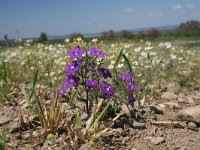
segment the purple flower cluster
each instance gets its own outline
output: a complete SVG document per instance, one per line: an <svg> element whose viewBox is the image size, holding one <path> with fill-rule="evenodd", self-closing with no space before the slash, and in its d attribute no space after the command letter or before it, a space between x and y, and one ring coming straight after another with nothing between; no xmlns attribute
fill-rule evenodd
<svg viewBox="0 0 200 150"><path fill-rule="evenodd" d="M106 80L108 77L112 78L112 76L109 70L101 67L101 68L98 69L99 74L101 74Z"/></svg>
<svg viewBox="0 0 200 150"><path fill-rule="evenodd" d="M103 59L105 58L105 52L101 51L100 50L96 48L91 48L93 49L89 49L89 52L91 56L97 56Z"/></svg>
<svg viewBox="0 0 200 150"><path fill-rule="evenodd" d="M83 54L84 56L85 51L83 50L78 46L76 46L73 50L69 50L67 53L70 55L70 59L73 61L82 60L83 58Z"/></svg>
<svg viewBox="0 0 200 150"><path fill-rule="evenodd" d="M98 85L99 81L97 79L93 80L88 80L90 79L86 80L86 86L89 88L96 88Z"/></svg>
<svg viewBox="0 0 200 150"><path fill-rule="evenodd" d="M119 75L119 79L123 80L121 81L126 81L130 83L132 83L134 80L133 76L131 76L129 72L122 72L120 76Z"/></svg>
<svg viewBox="0 0 200 150"><path fill-rule="evenodd" d="M111 85L106 82L102 81L101 83L100 81L101 86L101 90L104 94L105 97L108 97L114 94L114 89Z"/></svg>
<svg viewBox="0 0 200 150"><path fill-rule="evenodd" d="M77 88L78 86L78 82L80 79L81 78L71 75L69 76L67 77L69 78L65 78L64 81L66 83L65 86L60 88L59 91L61 92L58 92L62 95L65 94L65 93L69 88L73 86L73 87Z"/></svg>
<svg viewBox="0 0 200 150"><path fill-rule="evenodd" d="M120 76L118 76L119 79L126 83L126 88L130 94L128 102L129 102L129 104L133 105L136 100L136 99L133 95L133 93L137 91L138 89L138 85L134 84L134 77L128 72L122 72Z"/></svg>
<svg viewBox="0 0 200 150"><path fill-rule="evenodd" d="M83 88L84 87L85 87L89 90L93 90L93 88L97 88L100 87L100 89L103 94L106 98L114 94L114 89L110 84L106 82L101 80L99 75L101 75L104 79L111 78L112 78L112 76L109 70L102 67L101 68L101 63L100 65L96 63L95 62L96 59L92 59L90 58L97 57L104 59L105 57L105 52L102 51L97 48L92 48L87 51L86 51L82 49L78 46L76 46L73 50L69 50L67 53L70 57L71 63L67 65L66 69L65 71L68 76L68 77L64 79L65 85L65 86L60 88L60 94L65 94L65 92L69 90L72 87L78 88L79 84L82 85L84 84ZM79 81L82 81L83 83L79 83ZM80 78L83 78L83 80L80 80ZM92 70L91 72L89 71ZM85 72L84 74L82 73ZM89 78L91 77L92 79Z"/></svg>
<svg viewBox="0 0 200 150"><path fill-rule="evenodd" d="M72 62L72 63L68 65L65 72L69 75L75 75L75 74L79 69L80 71L80 65L76 62Z"/></svg>

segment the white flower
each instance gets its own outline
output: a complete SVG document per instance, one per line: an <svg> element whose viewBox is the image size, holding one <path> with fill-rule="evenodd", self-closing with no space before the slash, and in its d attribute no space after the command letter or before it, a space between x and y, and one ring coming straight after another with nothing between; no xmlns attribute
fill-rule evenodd
<svg viewBox="0 0 200 150"><path fill-rule="evenodd" d="M149 55L145 52L141 52L141 55L146 58L147 58L147 55Z"/></svg>
<svg viewBox="0 0 200 150"><path fill-rule="evenodd" d="M141 73L136 76L140 77L142 74Z"/></svg>
<svg viewBox="0 0 200 150"><path fill-rule="evenodd" d="M131 47L132 46L134 45L132 44L126 44L124 48L126 49Z"/></svg>
<svg viewBox="0 0 200 150"><path fill-rule="evenodd" d="M111 64L115 64L115 61L113 60L112 59Z"/></svg>
<svg viewBox="0 0 200 150"><path fill-rule="evenodd" d="M176 59L177 58L176 55L172 55L174 54L170 55L172 59Z"/></svg>
<svg viewBox="0 0 200 150"><path fill-rule="evenodd" d="M135 47L135 52L138 52L142 50L142 47L137 47L136 49Z"/></svg>
<svg viewBox="0 0 200 150"><path fill-rule="evenodd" d="M157 54L156 52L150 52L149 55L153 56Z"/></svg>
<svg viewBox="0 0 200 150"><path fill-rule="evenodd" d="M154 48L152 46L148 46L143 49L148 50L150 50Z"/></svg>
<svg viewBox="0 0 200 150"><path fill-rule="evenodd" d="M115 44L111 44L111 47L115 47L117 45Z"/></svg>
<svg viewBox="0 0 200 150"><path fill-rule="evenodd" d="M83 39L80 37L78 37L77 40L79 42Z"/></svg>
<svg viewBox="0 0 200 150"><path fill-rule="evenodd" d="M113 69L114 67L111 63L108 67L108 69Z"/></svg>
<svg viewBox="0 0 200 150"><path fill-rule="evenodd" d="M121 68L125 65L123 64L117 64L119 65L116 67Z"/></svg>
<svg viewBox="0 0 200 150"><path fill-rule="evenodd" d="M170 42L167 42L166 44L166 48L169 49L172 47Z"/></svg>
<svg viewBox="0 0 200 150"><path fill-rule="evenodd" d="M184 59L181 57L179 57L178 60L181 61Z"/></svg>
<svg viewBox="0 0 200 150"><path fill-rule="evenodd" d="M96 39L92 39L92 42L95 43L99 40L95 38Z"/></svg>
<svg viewBox="0 0 200 150"><path fill-rule="evenodd" d="M70 41L69 37L68 39L67 37L65 40L66 43L69 43Z"/></svg>
<svg viewBox="0 0 200 150"><path fill-rule="evenodd" d="M132 64L137 66L139 64L137 63L139 62L135 61L133 62L132 63Z"/></svg>

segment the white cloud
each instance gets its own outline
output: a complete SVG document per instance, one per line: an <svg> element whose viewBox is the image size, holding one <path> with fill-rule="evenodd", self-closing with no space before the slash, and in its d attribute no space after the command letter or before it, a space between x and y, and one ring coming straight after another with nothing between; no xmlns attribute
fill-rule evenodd
<svg viewBox="0 0 200 150"><path fill-rule="evenodd" d="M122 11L127 12L132 12L134 10L130 8L127 8Z"/></svg>
<svg viewBox="0 0 200 150"><path fill-rule="evenodd" d="M164 15L163 12L159 11L155 11L157 12L149 12L149 15L152 16L159 17Z"/></svg>
<svg viewBox="0 0 200 150"><path fill-rule="evenodd" d="M192 4L186 4L185 6L188 8L194 8L196 6Z"/></svg>
<svg viewBox="0 0 200 150"><path fill-rule="evenodd" d="M178 4L172 7L174 8L171 9L175 10L179 10L183 8L183 5L182 4Z"/></svg>
<svg viewBox="0 0 200 150"><path fill-rule="evenodd" d="M196 6L194 5L189 3L187 4L177 4L171 8L174 10L178 10L190 8L194 8Z"/></svg>

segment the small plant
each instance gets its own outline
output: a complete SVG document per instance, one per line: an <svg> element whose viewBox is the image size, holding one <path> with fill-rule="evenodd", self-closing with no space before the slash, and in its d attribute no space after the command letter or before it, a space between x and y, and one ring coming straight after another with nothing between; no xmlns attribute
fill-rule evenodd
<svg viewBox="0 0 200 150"><path fill-rule="evenodd" d="M34 110L39 119L41 126L49 133L56 134L54 133L58 132L59 127L61 127L61 122L62 122L65 110L65 109L62 108L58 100L58 94L56 93L54 97L51 101L51 102L50 106L46 105L41 103L41 100L39 96L35 94L35 108ZM39 95L41 95L40 93ZM64 126L64 123L63 124Z"/></svg>
<svg viewBox="0 0 200 150"><path fill-rule="evenodd" d="M76 134L80 141L85 142L89 140L92 143L101 136L103 136L112 133L112 129L108 127L102 129L102 125L107 114L109 109L113 106L121 105L123 103L129 104L133 105L136 99L133 95L133 92L137 91L137 85L134 84L134 79L132 75L132 69L130 64L126 55L121 52L117 60L118 62L121 56L125 59L130 72L124 72L119 76L113 77L110 71L103 66L106 53L100 50L96 47L87 49L85 50L78 46L77 46L72 50L70 50L66 53L69 54L71 62L67 66L65 71L68 77L64 79L65 86L60 88L60 94L68 101L73 94L77 93L76 99L80 101L85 103L85 110L79 108L80 112L79 114L83 113L87 113L89 119L85 122L81 119L80 115L76 116L75 122L71 121L68 123L68 127L71 134L74 139ZM117 89L125 91L122 93L126 95L124 101L117 101L118 99L115 95ZM123 89L115 88L115 82L120 79L122 81L116 86L124 85ZM118 118L122 113L119 114L114 116ZM83 127L84 123L87 126Z"/></svg>
<svg viewBox="0 0 200 150"><path fill-rule="evenodd" d="M3 70L2 75L3 84L2 87L2 100L3 100L7 99L9 91L9 79L8 81L9 77L8 79L8 73L5 61L3 59L2 64L2 72Z"/></svg>
<svg viewBox="0 0 200 150"><path fill-rule="evenodd" d="M1 134L0 135L0 150L5 150L5 144L6 138L7 126L2 128L4 129L3 130Z"/></svg>

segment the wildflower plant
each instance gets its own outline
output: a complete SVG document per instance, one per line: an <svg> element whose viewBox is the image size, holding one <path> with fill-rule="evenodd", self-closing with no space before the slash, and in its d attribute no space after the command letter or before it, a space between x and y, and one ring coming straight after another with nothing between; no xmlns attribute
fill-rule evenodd
<svg viewBox="0 0 200 150"><path fill-rule="evenodd" d="M3 129L2 133L0 135L0 150L5 150L6 148L5 147L6 141L6 137L8 126L4 126Z"/></svg>
<svg viewBox="0 0 200 150"><path fill-rule="evenodd" d="M124 101L118 101L117 103L118 98L116 96L116 92L119 88L115 84L118 79L119 81L118 83L124 85L123 94L127 95L125 100L127 105L129 104L133 105L136 99L133 93L138 89L137 85L135 85L134 80L132 73L125 72L120 75L112 75L111 71L104 66L104 60L107 54L96 47L83 49L79 46L75 46L72 50L66 51L70 58L70 62L67 66L65 71L66 77L64 80L64 86L60 88L60 93L62 97L70 101L67 103L74 103L69 100L75 92L76 93L77 99L85 103L85 111L77 107L78 109L87 113L89 117L89 119L85 121L85 127L83 127L83 122L80 116L80 111L75 121L75 125L72 123L68 124L69 131L73 133L70 135L75 135L79 137L80 141L84 142L88 139L90 139L90 142L94 142L98 137L112 133L109 127L101 129L101 124L105 116L108 112L110 108L117 105L121 105ZM117 114L119 115L115 115L115 118L120 116L122 113ZM127 62L128 62L127 56L123 55ZM130 63L127 67L131 68ZM74 127L75 129L71 128Z"/></svg>
<svg viewBox="0 0 200 150"><path fill-rule="evenodd" d="M80 46L75 46L74 49L67 51L67 53L70 57L70 62L67 66L65 72L67 76L64 80L65 84L65 86L61 87L60 90L60 94L64 96L70 95L73 91L77 91L78 93L78 99L79 99L85 103L86 112L89 114L91 110L91 108L96 101L97 104L99 96L100 97L104 97L102 98L109 99L114 93L114 89L109 82L111 82L112 75L111 74L109 70L103 67L103 63L105 56L105 52L102 51L95 47L90 49L86 50L81 49Z"/></svg>

